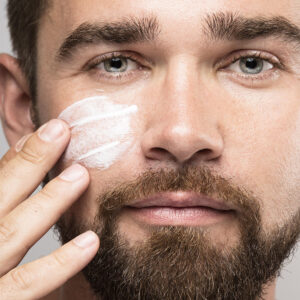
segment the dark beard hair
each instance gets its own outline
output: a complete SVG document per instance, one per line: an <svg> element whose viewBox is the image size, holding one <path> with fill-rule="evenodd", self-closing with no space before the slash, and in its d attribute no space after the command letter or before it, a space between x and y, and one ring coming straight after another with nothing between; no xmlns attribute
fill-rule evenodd
<svg viewBox="0 0 300 300"><path fill-rule="evenodd" d="M80 233L90 229L98 233L100 240L100 248L93 260L83 271L97 299L108 300L172 300L176 299L217 300L246 300L263 299L265 285L279 276L282 263L291 253L300 233L300 209L296 212L283 227L275 226L271 232L265 233L261 225L260 206L261 201L256 198L249 192L231 184L222 177L212 174L210 170L205 168L189 168L185 167L177 171L149 171L139 176L136 180L111 189L99 197L99 211L93 223L76 220L74 216L68 219L62 217L55 227L59 232L62 242L66 243ZM217 195L224 203L237 208L236 215L240 233L240 241L236 247L231 248L218 249L209 238L209 231L199 227L175 226L149 226L150 237L138 245L130 246L128 241L118 233L118 216L122 207L131 203L136 199L164 191L194 191L210 196Z"/></svg>

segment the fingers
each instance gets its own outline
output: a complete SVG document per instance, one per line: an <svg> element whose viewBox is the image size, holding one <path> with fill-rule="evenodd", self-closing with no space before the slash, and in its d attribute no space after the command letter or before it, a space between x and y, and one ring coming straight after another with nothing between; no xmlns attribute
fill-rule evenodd
<svg viewBox="0 0 300 300"><path fill-rule="evenodd" d="M89 175L86 169L79 165L73 165L60 174L59 176L51 181L37 194L33 196L19 205L6 216L0 220L0 276L4 274L9 270L17 265L32 245L38 241L60 217L75 200L82 194L89 184Z"/></svg>
<svg viewBox="0 0 300 300"><path fill-rule="evenodd" d="M19 262L29 249L61 216L79 197L89 185L89 176L87 170L79 165L72 166L66 170L59 176L48 183L38 194L26 199L41 182L63 153L70 139L70 131L68 125L60 120L52 120L42 127L36 132L25 137L0 160L0 277L0 289L1 299L37 299L45 296L58 287L81 270L95 255L99 246L99 241L97 235L91 232L65 245L50 255L46 257L26 265L13 269Z"/></svg>
<svg viewBox="0 0 300 300"><path fill-rule="evenodd" d="M52 120L43 126L35 133L27 137L28 139L23 147L19 144L20 151L15 155L13 155L13 150L9 151L2 161L2 166L0 169L0 218L5 215L10 211L18 204L31 194L44 178L47 173L53 166L62 154L65 149L70 138L70 131L68 125L64 122L60 120Z"/></svg>
<svg viewBox="0 0 300 300"><path fill-rule="evenodd" d="M9 162L10 160L14 158L17 152L15 148L16 148L18 144L18 146L21 149L24 144L28 138L32 135L32 133L27 135L26 135L22 137L15 147L11 147L5 154L1 159L0 162L0 168L3 168L5 164Z"/></svg>
<svg viewBox="0 0 300 300"><path fill-rule="evenodd" d="M90 231L85 234L81 235L46 257L40 259L12 270L0 279L0 283L1 299L12 300L19 299L26 300L39 299L45 296L62 285L87 265L92 259L96 253L99 247L99 240L96 234Z"/></svg>

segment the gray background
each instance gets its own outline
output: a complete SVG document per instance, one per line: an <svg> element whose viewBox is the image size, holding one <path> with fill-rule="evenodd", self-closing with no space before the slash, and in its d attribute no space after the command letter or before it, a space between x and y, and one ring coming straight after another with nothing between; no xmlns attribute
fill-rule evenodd
<svg viewBox="0 0 300 300"><path fill-rule="evenodd" d="M284 271L283 271L281 276L278 280L276 295L277 300L300 300L300 250L295 252L294 257L285 263ZM36 259L45 255L51 252L59 246L57 238L51 229L27 254L24 258L21 263L23 264ZM3 52L11 53L11 48L9 39L9 35L7 27L7 21L6 14L5 10L6 0L0 0L0 53ZM7 151L8 147L0 124L0 157Z"/></svg>

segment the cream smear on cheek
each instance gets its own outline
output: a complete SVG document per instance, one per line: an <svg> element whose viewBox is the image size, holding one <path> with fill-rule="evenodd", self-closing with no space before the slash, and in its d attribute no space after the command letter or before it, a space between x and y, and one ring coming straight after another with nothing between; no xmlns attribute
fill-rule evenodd
<svg viewBox="0 0 300 300"><path fill-rule="evenodd" d="M131 125L131 120L138 111L137 105L127 105L114 103L106 96L102 95L85 98L78 101L66 108L58 117L68 123L71 128L71 139L64 156L64 161L71 161L75 163L80 163L89 168L107 169L124 155L134 143L134 137Z"/></svg>

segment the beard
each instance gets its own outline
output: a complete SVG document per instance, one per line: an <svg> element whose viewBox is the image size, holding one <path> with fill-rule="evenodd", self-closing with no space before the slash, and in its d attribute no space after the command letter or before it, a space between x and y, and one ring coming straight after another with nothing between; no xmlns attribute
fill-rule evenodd
<svg viewBox="0 0 300 300"><path fill-rule="evenodd" d="M246 300L263 299L265 285L279 276L282 263L291 253L300 233L300 210L295 212L283 226L275 225L267 232L262 229L260 200L249 191L234 185L224 178L203 167L184 167L180 169L167 171L163 169L157 171L149 170L139 176L133 181L119 184L98 196L99 209L93 221L79 220L74 216L62 217L56 225L62 243L66 243L86 230L92 230L98 234L100 239L100 247L95 257L82 272L89 283L96 299L108 300L145 300L172 300L176 299L223 300ZM217 241L210 240L210 229L198 226L148 226L149 237L133 245L118 231L118 218L122 209L138 199L169 191L191 191L211 197L216 197L230 207L235 207L235 218L238 223L239 235L239 242L231 247L216 247Z"/></svg>

